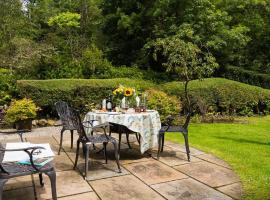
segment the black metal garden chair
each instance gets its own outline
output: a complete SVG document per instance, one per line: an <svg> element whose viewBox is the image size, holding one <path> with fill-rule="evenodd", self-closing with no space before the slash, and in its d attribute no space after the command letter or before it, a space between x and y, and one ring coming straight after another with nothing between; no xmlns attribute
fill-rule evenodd
<svg viewBox="0 0 270 200"><path fill-rule="evenodd" d="M62 146L63 139L63 135L65 131L69 130L71 134L71 148L73 148L73 142L74 130L76 130L72 121L68 118L70 111L70 107L67 102L61 101L59 101L55 103L56 110L60 119L62 123L62 126L60 138L60 144L59 148L58 155L60 155L60 153Z"/></svg>
<svg viewBox="0 0 270 200"><path fill-rule="evenodd" d="M130 149L132 148L129 141L129 135L131 134L135 134L137 140L140 145L140 134L139 136L137 132L132 131L125 126L120 124L112 123L110 121L109 125L110 123L110 131L109 135L111 136L112 133L116 133L119 134L119 139L118 148L119 154L120 152L121 146L122 134L125 134L126 136L127 143Z"/></svg>
<svg viewBox="0 0 270 200"><path fill-rule="evenodd" d="M48 163L41 167L34 164L33 159L33 155L38 151L36 150L45 149L42 147L38 147L38 146L26 148L10 149L5 149L3 145L0 142L0 200L4 199L3 198L3 189L5 184L9 179L17 177L35 174L39 174L39 177L41 186L44 186L42 175L43 173L47 175L49 178L51 183L52 199L55 200L57 199L56 186L56 175L53 163L52 162L48 162ZM28 154L31 165L23 165L16 162L14 162L2 163L4 157L4 153L11 151L23 151L27 153ZM18 133L22 142L23 142L23 133L28 132L30 131L27 131L22 130L20 131L8 132L9 134L14 133ZM6 132L0 132L3 133L8 133Z"/></svg>
<svg viewBox="0 0 270 200"><path fill-rule="evenodd" d="M75 160L74 169L76 168L78 160L79 154L80 144L81 142L84 148L85 146L85 179L87 178L88 166L89 154L90 146L96 144L103 144L104 150L104 154L106 161L106 165L107 163L107 156L106 147L108 143L112 143L114 147L115 155L116 162L118 167L119 173L121 173L121 170L119 162L119 156L117 148L117 144L116 140L112 137L106 134L106 130L110 124L108 123L101 124L96 126L93 126L93 121L96 121L95 120L84 122L82 122L80 116L79 112L73 109L71 109L71 111L68 116L70 120L71 120L79 135L77 142L76 156ZM104 134L91 134L90 136L86 135L84 127L85 128L91 129L92 133L101 128L104 132Z"/></svg>
<svg viewBox="0 0 270 200"><path fill-rule="evenodd" d="M175 118L171 116L167 117L166 123L162 125L162 126L159 132L159 136L158 143L159 143L158 148L158 152L157 157L159 160L160 153L163 152L164 143L165 137L165 133L168 132L172 132L177 134L181 133L184 137L186 152L188 160L189 162L190 160L190 153L188 137L188 128L191 117L191 115L189 112L186 117L186 119L184 125L180 126L173 126L172 123L175 119Z"/></svg>

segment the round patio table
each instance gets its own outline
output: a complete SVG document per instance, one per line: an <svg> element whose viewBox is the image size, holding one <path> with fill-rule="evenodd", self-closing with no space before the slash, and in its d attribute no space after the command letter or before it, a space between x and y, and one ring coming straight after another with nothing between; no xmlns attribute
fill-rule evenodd
<svg viewBox="0 0 270 200"><path fill-rule="evenodd" d="M126 126L129 129L134 132L135 132L139 133L141 137L140 146L141 153L143 153L149 149L158 146L158 135L161 128L161 124L160 117L158 112L154 110L147 110L146 112L136 113L131 113L109 112L88 112L85 117L83 121L96 120L100 123L110 122ZM91 130L89 128L85 128L85 132L89 134Z"/></svg>

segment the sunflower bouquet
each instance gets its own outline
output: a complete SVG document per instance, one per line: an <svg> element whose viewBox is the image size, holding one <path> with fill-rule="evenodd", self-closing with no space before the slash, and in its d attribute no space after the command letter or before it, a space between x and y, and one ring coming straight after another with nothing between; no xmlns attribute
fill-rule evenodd
<svg viewBox="0 0 270 200"><path fill-rule="evenodd" d="M132 99L135 95L136 94L136 90L133 88L129 87L125 87L122 85L121 85L113 91L113 95L115 100L120 104L123 98L128 101L128 100L132 100Z"/></svg>

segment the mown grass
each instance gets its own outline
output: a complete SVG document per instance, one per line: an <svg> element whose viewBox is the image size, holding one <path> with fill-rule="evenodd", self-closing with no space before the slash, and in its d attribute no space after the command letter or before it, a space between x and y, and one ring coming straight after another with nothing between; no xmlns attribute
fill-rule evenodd
<svg viewBox="0 0 270 200"><path fill-rule="evenodd" d="M190 145L208 152L212 153L228 162L239 176L243 184L244 190L244 199L249 200L270 200L270 116L265 117L255 117L247 118L247 123L241 124L191 124L190 129ZM171 133L166 135L166 139L177 142L183 142L183 138Z"/></svg>

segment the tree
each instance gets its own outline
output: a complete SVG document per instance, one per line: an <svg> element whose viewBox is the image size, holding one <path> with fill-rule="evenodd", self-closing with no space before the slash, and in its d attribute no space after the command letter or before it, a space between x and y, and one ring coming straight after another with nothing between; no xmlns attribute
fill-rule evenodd
<svg viewBox="0 0 270 200"><path fill-rule="evenodd" d="M237 24L241 24L249 29L247 35L250 39L246 47L243 51L241 56L242 56L241 62L237 66L246 68L250 70L258 71L264 73L270 73L270 0L227 0L225 1L217 1L216 6L223 10L227 12L231 17L230 26L236 26Z"/></svg>
<svg viewBox="0 0 270 200"><path fill-rule="evenodd" d="M179 38L179 36L172 36L162 39L158 39L153 43L154 53L154 59L157 60L161 58L163 66L166 68L166 71L175 74L180 81L184 81L185 93L186 104L186 108L189 113L192 113L192 107L189 95L188 86L189 82L194 79L201 79L205 77L209 77L214 71L218 66L215 59L210 52L206 53L199 48L195 43L187 42Z"/></svg>
<svg viewBox="0 0 270 200"><path fill-rule="evenodd" d="M140 62L140 66L142 64L140 61L144 56L142 51L145 44L148 42L157 38L166 36L169 32L170 26L178 26L182 20L183 10L185 8L186 0L152 0L144 1L122 0L113 0L107 1L103 0L102 9L105 20L103 30L104 34L108 37L108 55L113 64L120 65L126 65L131 66L132 64Z"/></svg>

